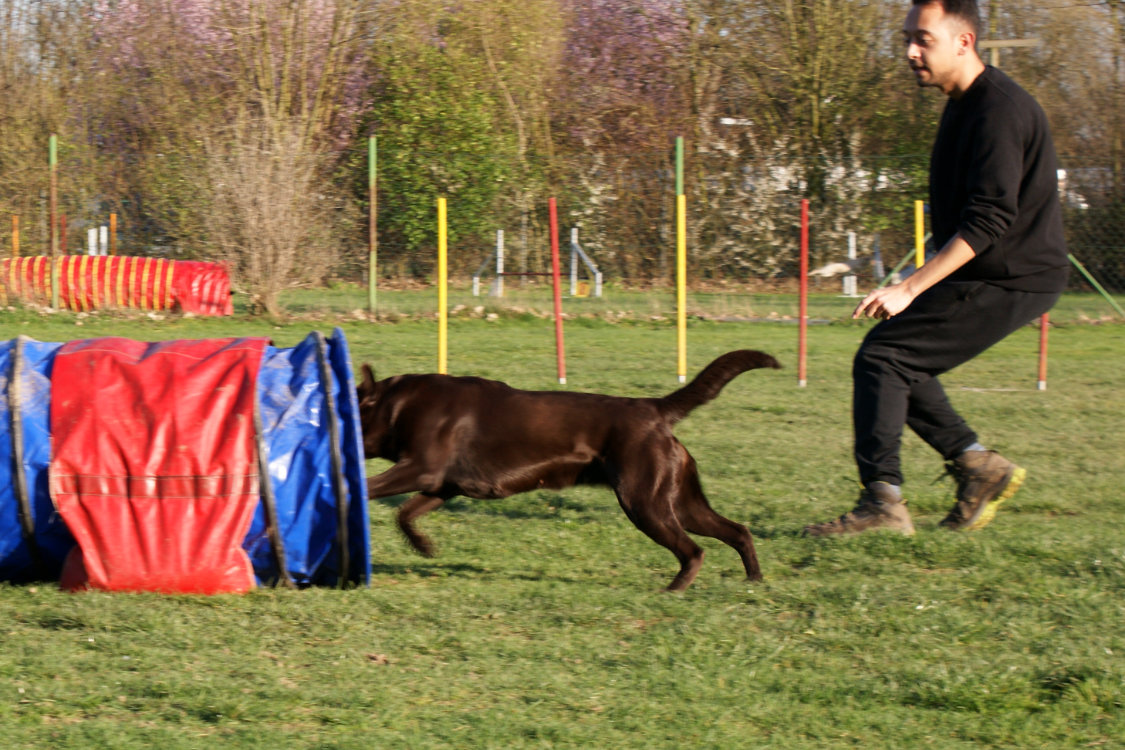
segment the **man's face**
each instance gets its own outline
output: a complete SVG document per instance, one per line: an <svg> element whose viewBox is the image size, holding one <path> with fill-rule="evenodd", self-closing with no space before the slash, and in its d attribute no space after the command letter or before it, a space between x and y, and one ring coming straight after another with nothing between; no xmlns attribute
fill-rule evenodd
<svg viewBox="0 0 1125 750"><path fill-rule="evenodd" d="M907 15L902 32L907 59L919 85L937 87L948 95L955 89L966 61L966 54L973 49L973 35L968 24L958 17L947 15L939 2L913 6Z"/></svg>

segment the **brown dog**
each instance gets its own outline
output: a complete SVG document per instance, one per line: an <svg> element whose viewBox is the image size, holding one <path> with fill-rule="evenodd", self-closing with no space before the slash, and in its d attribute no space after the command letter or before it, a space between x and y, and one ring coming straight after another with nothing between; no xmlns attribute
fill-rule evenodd
<svg viewBox="0 0 1125 750"><path fill-rule="evenodd" d="M759 351L739 350L720 356L686 386L662 398L628 398L586 393L522 391L497 381L432 374L400 375L376 382L371 368L364 363L358 392L365 454L394 461L395 465L368 480L370 499L417 492L398 509L398 526L420 554L432 557L432 543L412 526L415 520L458 494L478 499L499 498L539 488L559 489L580 484L609 485L632 523L675 555L682 566L667 590L685 590L700 569L704 551L684 532L713 537L733 547L741 557L748 579L762 579L751 535L745 527L714 512L703 493L694 459L672 433L672 426L697 407L715 398L729 381L748 369L781 367L773 357Z"/></svg>

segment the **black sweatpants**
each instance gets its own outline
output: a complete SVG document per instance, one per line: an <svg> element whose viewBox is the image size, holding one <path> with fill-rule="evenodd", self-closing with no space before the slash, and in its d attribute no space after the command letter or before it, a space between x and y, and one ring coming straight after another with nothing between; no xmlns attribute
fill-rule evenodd
<svg viewBox="0 0 1125 750"><path fill-rule="evenodd" d="M936 377L967 361L1049 310L1061 294L1009 290L986 282L953 282L945 281L924 292L903 313L877 324L866 336L857 353L853 365L853 417L855 437L855 456L862 483L881 481L902 484L899 452L904 423L948 461L978 440L976 434L954 410Z"/></svg>

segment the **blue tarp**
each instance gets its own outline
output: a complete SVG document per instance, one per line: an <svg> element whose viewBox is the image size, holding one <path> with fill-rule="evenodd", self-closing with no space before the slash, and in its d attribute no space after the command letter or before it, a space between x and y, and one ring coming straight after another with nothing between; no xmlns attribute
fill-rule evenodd
<svg viewBox="0 0 1125 750"><path fill-rule="evenodd" d="M315 332L294 348L266 347L258 374L257 392L260 433L268 462L269 492L276 515L278 544L271 542L267 521L270 515L265 498L260 502L243 544L260 584L285 579L299 585L340 585L342 566L347 566L346 583L368 585L370 576L370 547L364 463L358 405L350 358L343 332L337 328L328 339ZM76 543L55 509L49 494L51 373L55 355L62 344L37 342L25 338L20 341L21 359L18 383L12 383L17 340L0 342L0 581L57 580L63 561ZM28 507L21 513L18 468L26 480ZM12 400L18 401L19 424L13 423ZM14 427L23 433L17 446ZM278 560L284 560L284 572L279 568Z"/></svg>

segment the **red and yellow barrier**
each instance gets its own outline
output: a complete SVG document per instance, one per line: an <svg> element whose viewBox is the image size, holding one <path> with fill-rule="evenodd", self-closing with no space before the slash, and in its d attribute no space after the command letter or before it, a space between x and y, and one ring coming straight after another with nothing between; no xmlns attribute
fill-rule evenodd
<svg viewBox="0 0 1125 750"><path fill-rule="evenodd" d="M44 256L18 257L0 260L0 290L8 297L49 305L51 297L52 262L59 282L59 305L67 309L81 311L109 308L159 311L175 309L202 315L228 315L232 313L229 274L224 264L194 261L178 261L148 257L75 255L50 258Z"/></svg>

